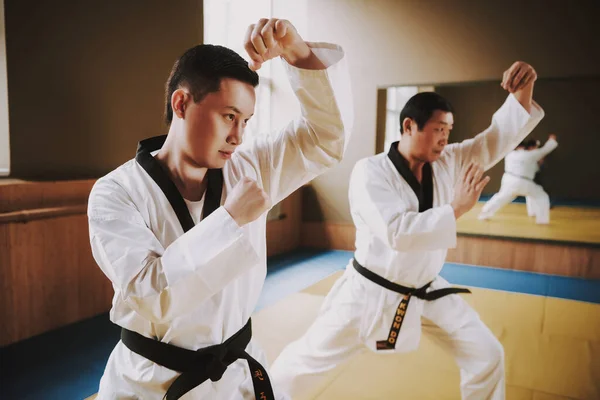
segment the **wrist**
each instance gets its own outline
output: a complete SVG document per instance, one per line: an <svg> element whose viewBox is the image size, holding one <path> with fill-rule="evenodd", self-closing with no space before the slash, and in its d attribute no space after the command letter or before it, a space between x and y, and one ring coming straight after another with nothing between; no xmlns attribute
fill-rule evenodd
<svg viewBox="0 0 600 400"><path fill-rule="evenodd" d="M236 214L238 213L233 212L230 209L227 204L223 206L223 207L231 217L238 226L241 227L245 225L246 223Z"/></svg>
<svg viewBox="0 0 600 400"><path fill-rule="evenodd" d="M303 41L299 41L298 43L291 46L282 54L282 58L284 58L287 63L295 67L300 67L304 63L311 58L312 52L309 46Z"/></svg>
<svg viewBox="0 0 600 400"><path fill-rule="evenodd" d="M461 217L464 213L462 210L462 208L457 205L453 203L451 203L451 206L454 212L455 219L457 219Z"/></svg>

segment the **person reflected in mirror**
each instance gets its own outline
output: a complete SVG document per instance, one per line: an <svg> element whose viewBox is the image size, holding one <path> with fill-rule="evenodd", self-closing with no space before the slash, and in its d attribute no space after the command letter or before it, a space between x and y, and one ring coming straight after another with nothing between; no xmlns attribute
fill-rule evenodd
<svg viewBox="0 0 600 400"><path fill-rule="evenodd" d="M491 218L503 207L519 196L525 196L528 215L536 218L536 224L550 224L550 206L549 195L539 183L539 174L537 176L538 182L535 181L536 177L540 170L540 165L544 158L558 146L556 135L551 133L545 143L541 148L536 140L522 141L517 148L505 157L505 171L503 175L500 189L483 207L478 217L481 220L487 220Z"/></svg>

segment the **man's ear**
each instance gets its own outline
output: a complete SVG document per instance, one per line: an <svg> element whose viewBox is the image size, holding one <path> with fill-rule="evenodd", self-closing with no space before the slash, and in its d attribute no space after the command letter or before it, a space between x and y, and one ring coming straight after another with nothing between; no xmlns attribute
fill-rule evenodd
<svg viewBox="0 0 600 400"><path fill-rule="evenodd" d="M183 120L185 116L185 110L191 96L183 89L178 89L173 92L171 99L171 106L173 110L173 115Z"/></svg>
<svg viewBox="0 0 600 400"><path fill-rule="evenodd" d="M406 117L402 122L403 131L403 134L409 134L409 136L412 132L412 127L414 123L414 121L410 118Z"/></svg>

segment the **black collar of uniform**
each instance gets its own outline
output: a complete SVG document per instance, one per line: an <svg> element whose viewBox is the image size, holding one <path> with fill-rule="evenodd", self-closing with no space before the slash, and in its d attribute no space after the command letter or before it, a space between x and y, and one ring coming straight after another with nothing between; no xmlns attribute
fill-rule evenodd
<svg viewBox="0 0 600 400"><path fill-rule="evenodd" d="M160 188L171 205L185 233L195 226L187 206L176 186L158 162L151 154L151 152L158 150L164 145L167 135L162 135L143 140L138 143L136 155L136 160ZM204 219L219 207L220 203L223 186L223 175L221 169L209 169L207 173L207 185L206 194L202 216Z"/></svg>
<svg viewBox="0 0 600 400"><path fill-rule="evenodd" d="M398 172L403 177L413 190L419 201L419 212L423 212L429 209L433 208L433 183L432 168L430 163L423 164L422 181L420 184L410 169L408 161L400 154L397 148L399 142L397 141L391 144L388 154L389 158Z"/></svg>

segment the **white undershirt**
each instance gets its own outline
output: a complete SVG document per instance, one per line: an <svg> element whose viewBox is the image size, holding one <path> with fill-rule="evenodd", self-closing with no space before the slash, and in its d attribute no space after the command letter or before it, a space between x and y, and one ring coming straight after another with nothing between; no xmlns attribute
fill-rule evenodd
<svg viewBox="0 0 600 400"><path fill-rule="evenodd" d="M195 224L199 223L202 217L202 212L205 198L206 190L205 193L200 200L196 201L190 201L184 198L184 200Z"/></svg>

